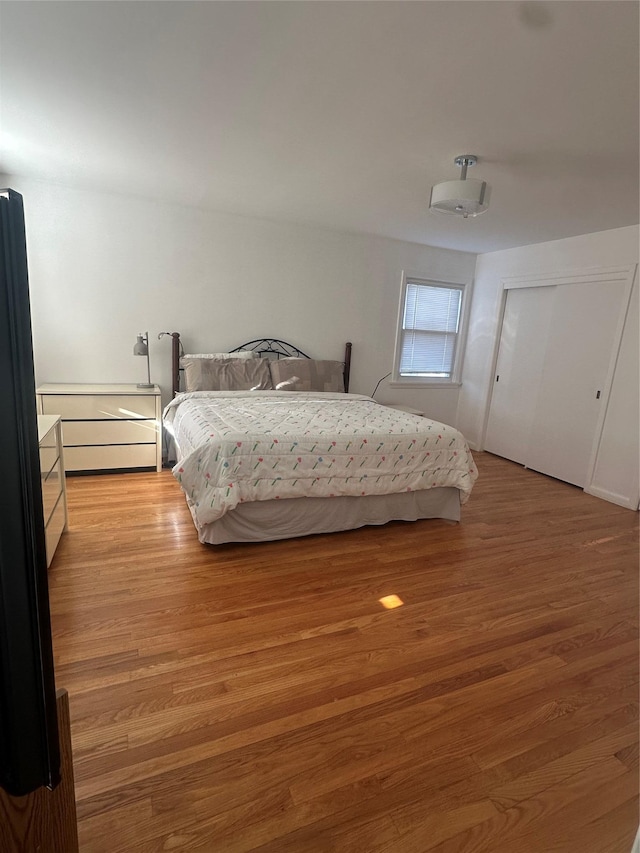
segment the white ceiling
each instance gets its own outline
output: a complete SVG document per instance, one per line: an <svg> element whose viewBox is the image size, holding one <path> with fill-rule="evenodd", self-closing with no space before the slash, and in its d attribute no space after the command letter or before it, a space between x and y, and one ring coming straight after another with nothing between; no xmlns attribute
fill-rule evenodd
<svg viewBox="0 0 640 853"><path fill-rule="evenodd" d="M437 2L69 2L0 2L0 172L77 187L122 192L216 210L380 235L479 253L638 223L639 185L638 2L444 0ZM455 155L477 153L480 162L468 174L492 185L491 208L479 218L466 220L428 212L430 184L459 177Z"/></svg>

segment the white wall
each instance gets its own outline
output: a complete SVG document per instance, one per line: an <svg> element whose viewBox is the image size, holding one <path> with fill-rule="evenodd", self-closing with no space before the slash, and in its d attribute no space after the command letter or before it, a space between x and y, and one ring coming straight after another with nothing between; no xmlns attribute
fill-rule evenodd
<svg viewBox="0 0 640 853"><path fill-rule="evenodd" d="M486 254L478 257L470 319L462 387L460 392L456 424L475 448L481 449L492 379L492 364L499 331L499 318L503 278L513 276L601 266L616 266L638 264L640 231L636 225L624 228ZM635 288L625 328L596 466L594 482L602 494L637 502L638 484L638 284L636 276Z"/></svg>
<svg viewBox="0 0 640 853"><path fill-rule="evenodd" d="M346 339L353 341L352 392L371 394L379 378L391 370L402 269L423 272L425 276L471 282L476 255L392 240L221 214L126 196L86 192L3 176L2 183L24 194L37 382L136 382L145 380L145 360L131 355L137 332L149 330L152 380L162 385L166 401L170 384L170 340L157 340L158 331L179 331L190 351L225 350L257 337L272 336L288 340L315 357L341 359ZM459 389L388 389L382 382L377 399L404 403L428 411L433 418L451 423L455 418Z"/></svg>

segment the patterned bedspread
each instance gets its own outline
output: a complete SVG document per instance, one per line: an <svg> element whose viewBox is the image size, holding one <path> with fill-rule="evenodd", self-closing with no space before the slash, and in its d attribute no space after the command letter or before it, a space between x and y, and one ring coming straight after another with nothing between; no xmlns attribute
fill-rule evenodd
<svg viewBox="0 0 640 853"><path fill-rule="evenodd" d="M368 397L352 394L273 391L197 392L179 394L165 409L164 422L176 440L180 457L172 472L182 487L199 527L214 521L242 502L310 496L325 497L386 494L445 486L459 488L462 503L466 502L478 473L464 436L450 426L380 405Z"/></svg>

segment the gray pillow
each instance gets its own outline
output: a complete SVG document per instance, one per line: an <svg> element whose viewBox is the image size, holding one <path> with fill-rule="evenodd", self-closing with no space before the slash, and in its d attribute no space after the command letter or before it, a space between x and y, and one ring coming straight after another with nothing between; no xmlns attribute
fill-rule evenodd
<svg viewBox="0 0 640 853"><path fill-rule="evenodd" d="M250 358L252 359L258 357L254 351L250 350L241 350L234 352L204 353L186 353L181 358L190 359L198 358L213 359L242 358Z"/></svg>
<svg viewBox="0 0 640 853"><path fill-rule="evenodd" d="M269 360L264 358L235 358L223 359L201 358L183 358L182 363L185 374L185 384L187 392L192 391L230 391L253 390L271 390L272 386L269 368Z"/></svg>
<svg viewBox="0 0 640 853"><path fill-rule="evenodd" d="M270 369L273 388L283 390L310 391L344 392L344 366L341 361L317 360L302 358L287 357L270 361Z"/></svg>

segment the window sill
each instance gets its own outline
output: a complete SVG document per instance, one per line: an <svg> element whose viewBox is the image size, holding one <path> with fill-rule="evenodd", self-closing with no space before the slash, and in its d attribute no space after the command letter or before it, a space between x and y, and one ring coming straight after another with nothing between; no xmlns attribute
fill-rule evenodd
<svg viewBox="0 0 640 853"><path fill-rule="evenodd" d="M396 380L388 383L388 387L397 388L395 389L404 388L458 388L462 386L462 382L441 382L425 380L426 381L400 381Z"/></svg>

